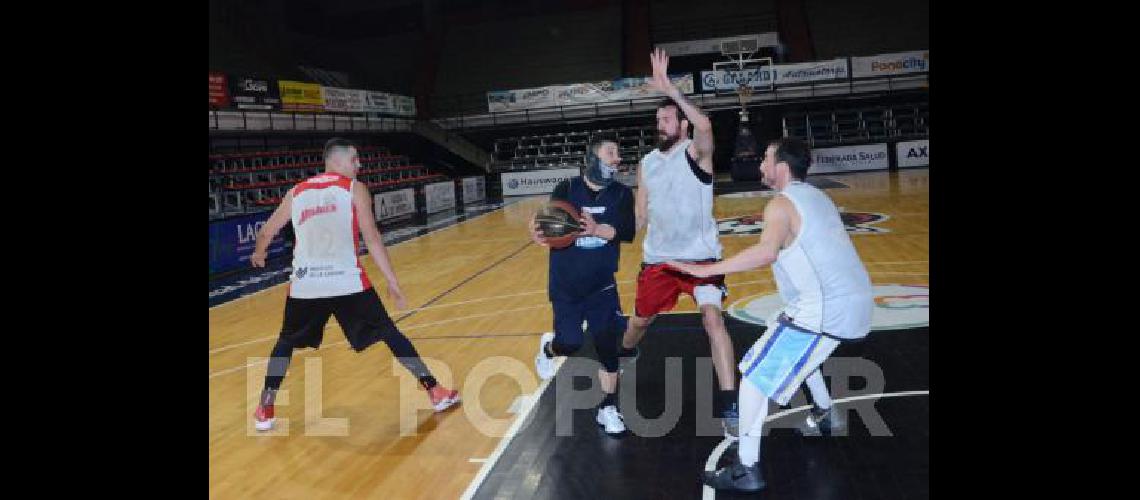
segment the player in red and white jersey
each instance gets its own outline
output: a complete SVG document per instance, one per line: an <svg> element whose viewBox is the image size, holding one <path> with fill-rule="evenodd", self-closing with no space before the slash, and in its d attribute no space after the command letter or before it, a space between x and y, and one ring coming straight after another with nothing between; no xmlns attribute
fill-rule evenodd
<svg viewBox="0 0 1140 500"><path fill-rule="evenodd" d="M358 214L353 204L353 189L356 182L353 178L331 171L303 181L292 189L291 219L297 240L294 252L289 296L296 298L314 298L331 297L361 292L372 287L355 251L359 248Z"/></svg>
<svg viewBox="0 0 1140 500"><path fill-rule="evenodd" d="M439 385L419 356L412 344L390 318L361 265L357 252L361 235L373 261L385 276L389 294L399 309L406 309L406 301L375 223L368 187L355 180L360 164L355 146L348 140L333 138L326 143L324 150L325 172L302 182L289 191L280 205L258 233L256 247L251 259L254 266L264 267L270 241L291 220L296 236L293 264L281 333L273 349L255 419L255 428L268 431L274 424L273 405L294 348L320 347L325 326L330 316L335 316L352 348L358 353L379 341L384 341L396 357L419 381L426 390L436 411L442 411L460 401L458 392Z"/></svg>

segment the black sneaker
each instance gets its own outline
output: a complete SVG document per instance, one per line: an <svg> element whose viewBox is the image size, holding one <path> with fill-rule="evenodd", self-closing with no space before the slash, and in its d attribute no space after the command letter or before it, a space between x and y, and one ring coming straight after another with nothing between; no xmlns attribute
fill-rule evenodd
<svg viewBox="0 0 1140 500"><path fill-rule="evenodd" d="M808 414L798 427L799 432L806 436L819 436L823 434L822 431L826 430L829 435L833 435L846 431L847 427L845 412L838 411L833 404L827 411L814 406L808 413Z"/></svg>
<svg viewBox="0 0 1140 500"><path fill-rule="evenodd" d="M759 492L767 486L759 470L759 462L751 466L745 466L736 461L731 465L712 472L703 472L703 483L717 490L722 490L749 493Z"/></svg>

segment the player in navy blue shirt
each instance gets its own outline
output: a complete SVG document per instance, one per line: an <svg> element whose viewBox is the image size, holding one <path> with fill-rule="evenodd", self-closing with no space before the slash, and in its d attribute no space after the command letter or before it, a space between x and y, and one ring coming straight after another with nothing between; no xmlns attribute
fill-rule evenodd
<svg viewBox="0 0 1140 500"><path fill-rule="evenodd" d="M564 181L555 187L550 198L568 201L578 209L582 218L583 232L570 247L550 250L548 295L554 310L554 332L542 336L536 360L536 370L543 379L551 378L555 371L554 357L574 354L583 344L582 323L586 322L586 330L593 338L600 362L599 379L605 398L598 407L597 421L608 434L615 435L625 432L623 418L617 408L618 355L617 341L626 328L626 319L622 314L614 275L618 269L621 242L632 242L635 234L634 195L631 188L613 179L621 160L617 143L604 140L591 143L583 175ZM532 237L536 243L546 246L541 233L532 220L531 227Z"/></svg>

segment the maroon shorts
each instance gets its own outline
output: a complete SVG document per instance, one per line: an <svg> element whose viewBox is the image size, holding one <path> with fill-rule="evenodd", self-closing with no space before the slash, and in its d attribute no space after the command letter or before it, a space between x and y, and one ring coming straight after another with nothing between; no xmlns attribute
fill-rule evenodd
<svg viewBox="0 0 1140 500"><path fill-rule="evenodd" d="M718 275L701 278L686 274L670 267L663 263L655 264L643 264L638 277L635 304L635 313L637 317L646 318L673 309L681 292L693 296L694 287L705 285L713 285L722 289L722 303L727 297L727 289L724 284L724 275ZM711 264L716 261L705 261L696 264Z"/></svg>

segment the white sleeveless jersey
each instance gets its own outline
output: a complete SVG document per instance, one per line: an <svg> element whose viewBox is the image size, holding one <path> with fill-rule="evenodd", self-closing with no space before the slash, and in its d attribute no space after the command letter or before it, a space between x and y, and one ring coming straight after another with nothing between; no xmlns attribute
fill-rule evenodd
<svg viewBox="0 0 1140 500"><path fill-rule="evenodd" d="M779 193L792 202L800 217L801 224L797 235L791 245L781 251L772 267L779 292L785 304L785 314L793 319L795 324L813 331L848 339L863 338L870 330L873 302L871 282L842 222L837 208L823 191L803 182L792 182Z"/></svg>
<svg viewBox="0 0 1140 500"><path fill-rule="evenodd" d="M296 236L289 296L296 298L320 298L346 295L363 291L371 286L358 258L359 232L356 212L352 202L352 191L354 180L339 174L329 172L308 179L297 185L293 195L291 219Z"/></svg>
<svg viewBox="0 0 1140 500"><path fill-rule="evenodd" d="M656 149L647 154L641 161L642 177L640 182L648 188L648 219L647 234L643 242L643 261L651 265L669 260L695 260L720 259L722 254L716 221L713 215L713 185L700 182L686 158L686 152L691 140L683 140L667 154Z"/></svg>

